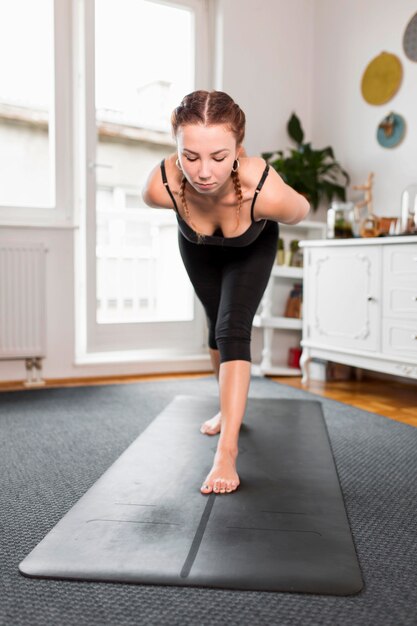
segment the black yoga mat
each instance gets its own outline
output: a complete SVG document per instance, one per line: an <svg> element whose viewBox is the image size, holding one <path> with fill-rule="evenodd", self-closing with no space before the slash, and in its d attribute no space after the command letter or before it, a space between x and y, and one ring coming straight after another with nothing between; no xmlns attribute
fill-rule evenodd
<svg viewBox="0 0 417 626"><path fill-rule="evenodd" d="M200 423L218 411L218 398L181 395L176 397L85 494L19 565L20 573L35 577L171 585L192 585L233 589L301 592L338 595L349 595L361 591L363 584L325 424L319 402L270 398L262 399L249 398L239 440L238 472L242 483L235 493L202 495L199 489L212 464L218 438L199 433Z"/></svg>

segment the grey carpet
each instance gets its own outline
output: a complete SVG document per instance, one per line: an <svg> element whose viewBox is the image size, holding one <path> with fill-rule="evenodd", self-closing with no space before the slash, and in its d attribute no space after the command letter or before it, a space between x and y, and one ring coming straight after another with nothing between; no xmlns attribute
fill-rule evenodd
<svg viewBox="0 0 417 626"><path fill-rule="evenodd" d="M0 624L9 626L64 625L119 626L139 624L199 626L248 625L416 626L417 615L417 429L331 400L321 399L322 405L365 586L362 592L354 596L343 597L277 592L239 591L198 588L29 579L19 573L18 564L169 402L177 394L217 394L217 383L213 378L0 393L0 463L2 500L0 509L1 553ZM318 399L311 394L255 377L251 383L250 396L255 397Z"/></svg>

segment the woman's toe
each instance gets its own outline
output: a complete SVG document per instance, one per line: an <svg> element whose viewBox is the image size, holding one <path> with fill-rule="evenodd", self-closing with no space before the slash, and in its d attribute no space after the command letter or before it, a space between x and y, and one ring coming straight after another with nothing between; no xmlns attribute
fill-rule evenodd
<svg viewBox="0 0 417 626"><path fill-rule="evenodd" d="M203 484L200 490L203 493L210 493L212 490L212 488L210 484L208 483L203 483Z"/></svg>

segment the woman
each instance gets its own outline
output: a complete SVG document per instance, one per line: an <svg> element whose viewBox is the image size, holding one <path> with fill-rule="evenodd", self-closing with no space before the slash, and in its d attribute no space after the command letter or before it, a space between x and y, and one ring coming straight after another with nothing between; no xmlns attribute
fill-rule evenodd
<svg viewBox="0 0 417 626"><path fill-rule="evenodd" d="M201 425L201 433L209 435L220 434L213 465L200 490L204 493L229 493L237 489L240 482L236 469L239 430L244 416L249 388L251 367L250 341L253 319L267 285L276 254L278 238L278 223L295 224L306 216L310 206L305 198L283 182L280 176L259 157L246 157L242 144L245 131L245 114L224 92L199 90L187 95L171 115L172 130L177 143L177 151L153 169L148 178L143 194L144 200L150 207L175 209L179 228L179 248L188 275L205 310L209 332L209 349L220 392L220 413Z"/></svg>

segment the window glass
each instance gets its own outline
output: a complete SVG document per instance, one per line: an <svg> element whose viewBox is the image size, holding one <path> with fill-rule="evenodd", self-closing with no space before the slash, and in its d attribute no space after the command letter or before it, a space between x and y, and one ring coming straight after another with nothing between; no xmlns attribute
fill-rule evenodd
<svg viewBox="0 0 417 626"><path fill-rule="evenodd" d="M0 0L0 206L21 206L52 207L55 203L53 141L50 130L54 112L53 103L54 83L53 12L53 0Z"/></svg>

